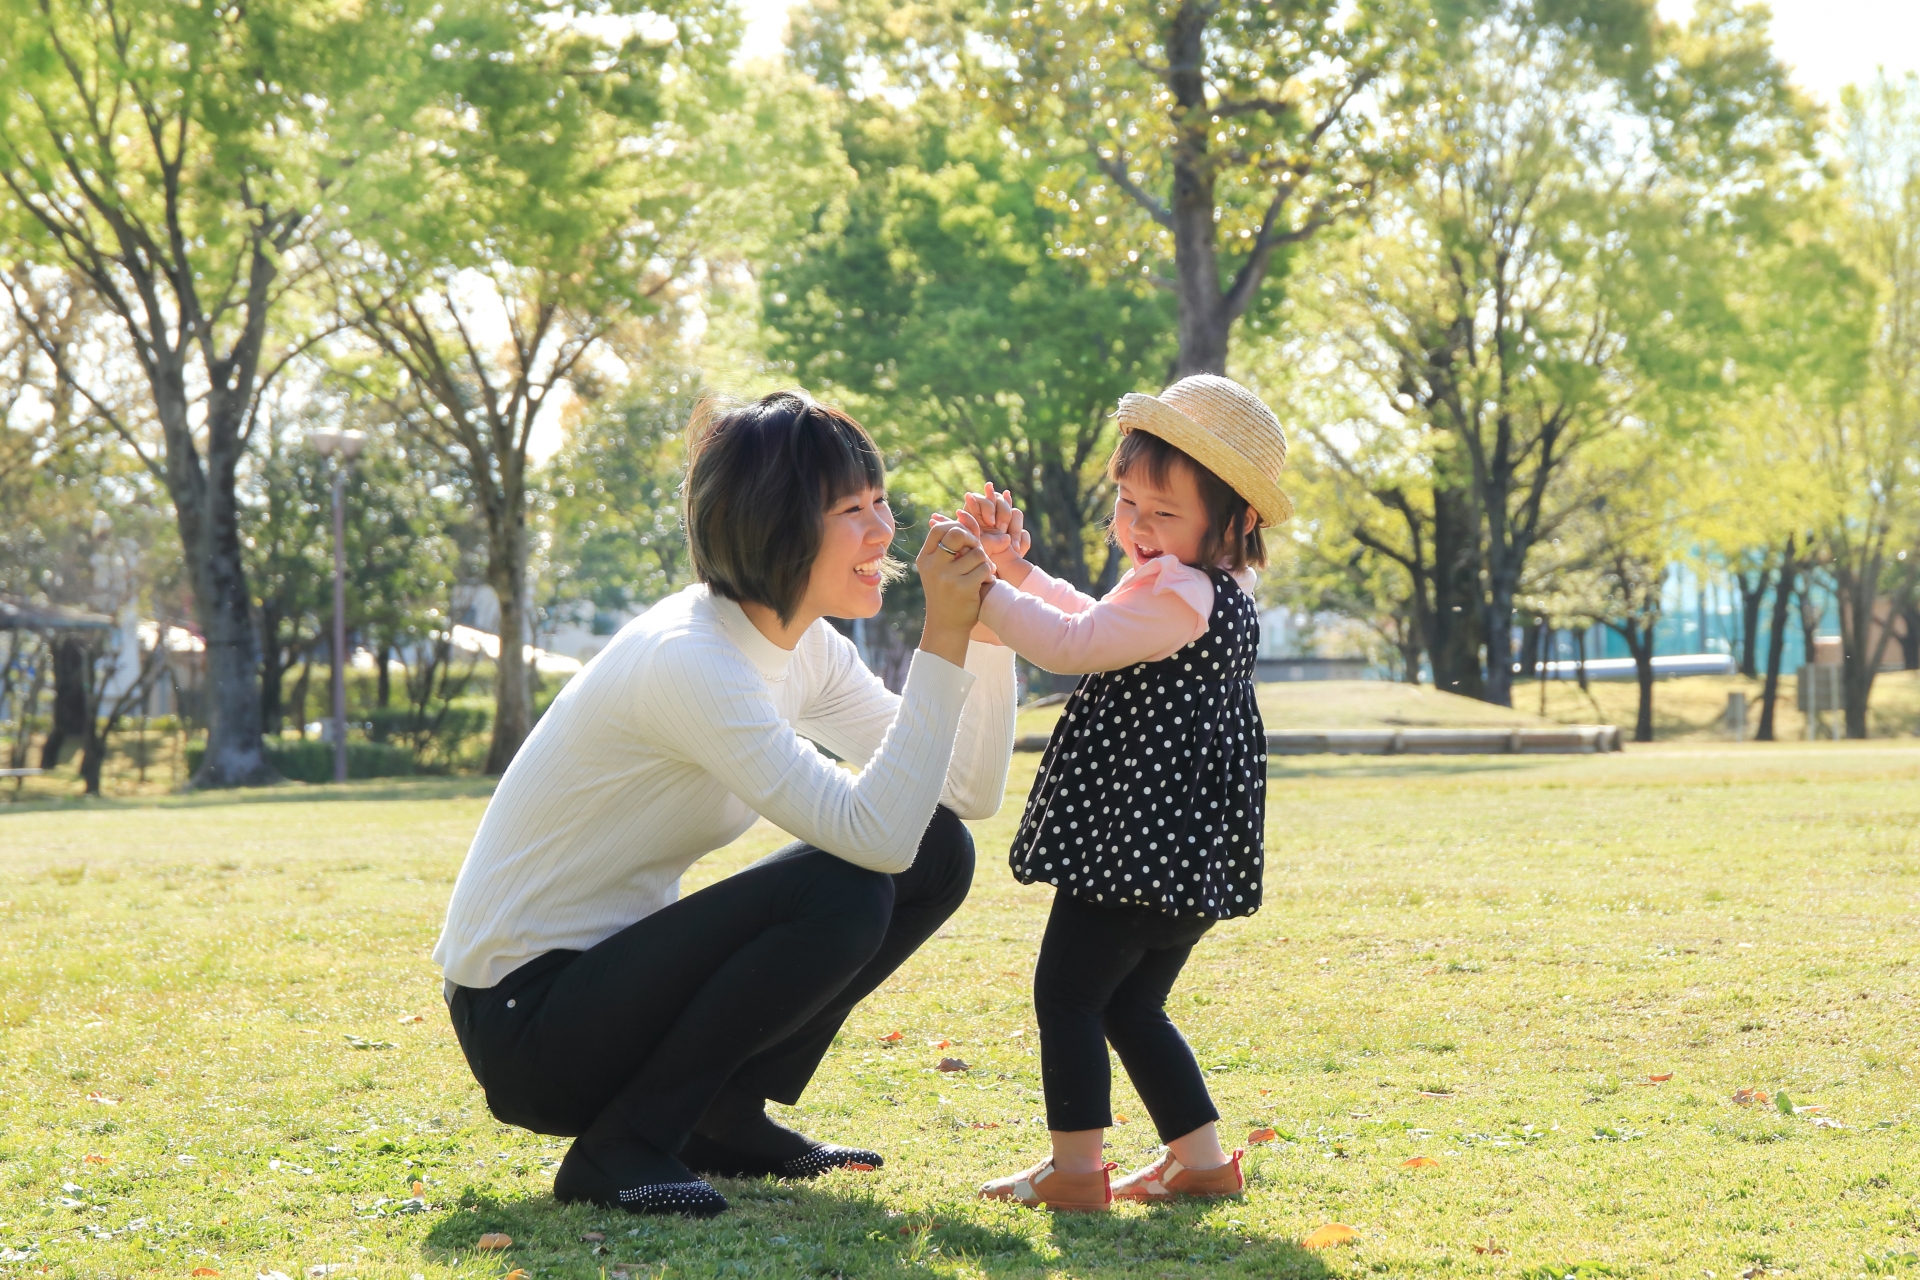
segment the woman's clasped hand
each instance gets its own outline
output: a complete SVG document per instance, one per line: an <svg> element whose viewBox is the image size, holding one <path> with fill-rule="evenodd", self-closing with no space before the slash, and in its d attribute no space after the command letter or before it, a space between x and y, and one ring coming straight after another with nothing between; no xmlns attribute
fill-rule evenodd
<svg viewBox="0 0 1920 1280"><path fill-rule="evenodd" d="M920 648L958 666L965 665L970 635L978 619L981 600L994 578L994 567L982 548L976 524L963 512L959 521L936 515L931 519L927 537L915 561L924 590L926 609Z"/></svg>

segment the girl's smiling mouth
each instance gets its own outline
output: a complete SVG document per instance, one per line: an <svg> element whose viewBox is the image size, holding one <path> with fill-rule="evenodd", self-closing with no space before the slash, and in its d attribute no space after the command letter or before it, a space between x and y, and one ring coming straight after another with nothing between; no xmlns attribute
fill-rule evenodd
<svg viewBox="0 0 1920 1280"><path fill-rule="evenodd" d="M854 572L862 581L870 584L876 584L880 581L882 558L878 556L874 559L854 566Z"/></svg>

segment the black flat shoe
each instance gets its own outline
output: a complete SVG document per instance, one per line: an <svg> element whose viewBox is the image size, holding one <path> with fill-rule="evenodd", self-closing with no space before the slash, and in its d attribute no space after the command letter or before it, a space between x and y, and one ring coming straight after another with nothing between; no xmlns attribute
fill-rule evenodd
<svg viewBox="0 0 1920 1280"><path fill-rule="evenodd" d="M698 1218L712 1217L730 1208L723 1195L677 1160L656 1152L647 1152L649 1165L666 1161L664 1177L657 1173L642 1181L616 1179L580 1151L577 1143L564 1159L554 1181L554 1197L562 1203L589 1203L606 1208L615 1208L638 1214L678 1214Z"/></svg>
<svg viewBox="0 0 1920 1280"><path fill-rule="evenodd" d="M710 1176L805 1179L819 1176L833 1169L860 1166L878 1170L885 1160L878 1152L830 1144L815 1144L799 1154L779 1159L770 1159L745 1152L728 1144L695 1133L690 1135L679 1156L693 1171Z"/></svg>

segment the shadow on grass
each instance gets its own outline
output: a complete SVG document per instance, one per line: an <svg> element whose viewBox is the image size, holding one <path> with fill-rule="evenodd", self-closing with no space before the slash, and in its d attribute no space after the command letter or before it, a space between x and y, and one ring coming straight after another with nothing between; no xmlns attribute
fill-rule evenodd
<svg viewBox="0 0 1920 1280"><path fill-rule="evenodd" d="M0 819L12 814L73 811L110 811L338 801L368 801L484 798L491 795L499 780L491 777L414 777L374 779L337 784L309 784L289 782L269 787L208 791L186 791L162 795L92 798L81 796L24 796L15 800L0 790Z"/></svg>
<svg viewBox="0 0 1920 1280"><path fill-rule="evenodd" d="M1079 1277L1136 1280L1146 1277L1271 1277L1277 1280L1324 1280L1334 1274L1318 1257L1294 1243L1247 1234L1214 1204L1176 1205L1141 1214L1055 1215L974 1203L931 1205L910 1213L889 1206L855 1175L833 1175L815 1184L717 1179L733 1208L717 1218L640 1217L589 1206L561 1205L550 1197L503 1199L468 1189L429 1230L422 1244L427 1260L449 1264L476 1256L482 1235L503 1232L513 1243L494 1256L504 1271L521 1267L543 1276L588 1278L625 1273L637 1280L662 1276L846 1277L896 1276L903 1270L958 1263L988 1276L1022 1277L1062 1268Z"/></svg>

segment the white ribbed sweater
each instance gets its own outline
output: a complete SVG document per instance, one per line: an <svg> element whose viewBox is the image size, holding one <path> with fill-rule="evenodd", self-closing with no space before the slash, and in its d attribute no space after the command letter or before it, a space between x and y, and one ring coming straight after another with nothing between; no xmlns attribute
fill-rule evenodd
<svg viewBox="0 0 1920 1280"><path fill-rule="evenodd" d="M895 696L864 666L852 644L822 620L789 652L767 640L736 604L694 585L628 623L555 699L500 781L458 875L434 958L452 983L489 988L524 962L553 949L584 950L677 899L682 872L702 856L735 840L761 815L793 835L864 867L894 874L909 867L937 802L965 818L987 818L1002 802L1011 750L1014 709L1013 654L1004 647L974 643L964 670L924 651L916 652L902 694ZM829 761L811 742L862 768L857 776Z"/></svg>

